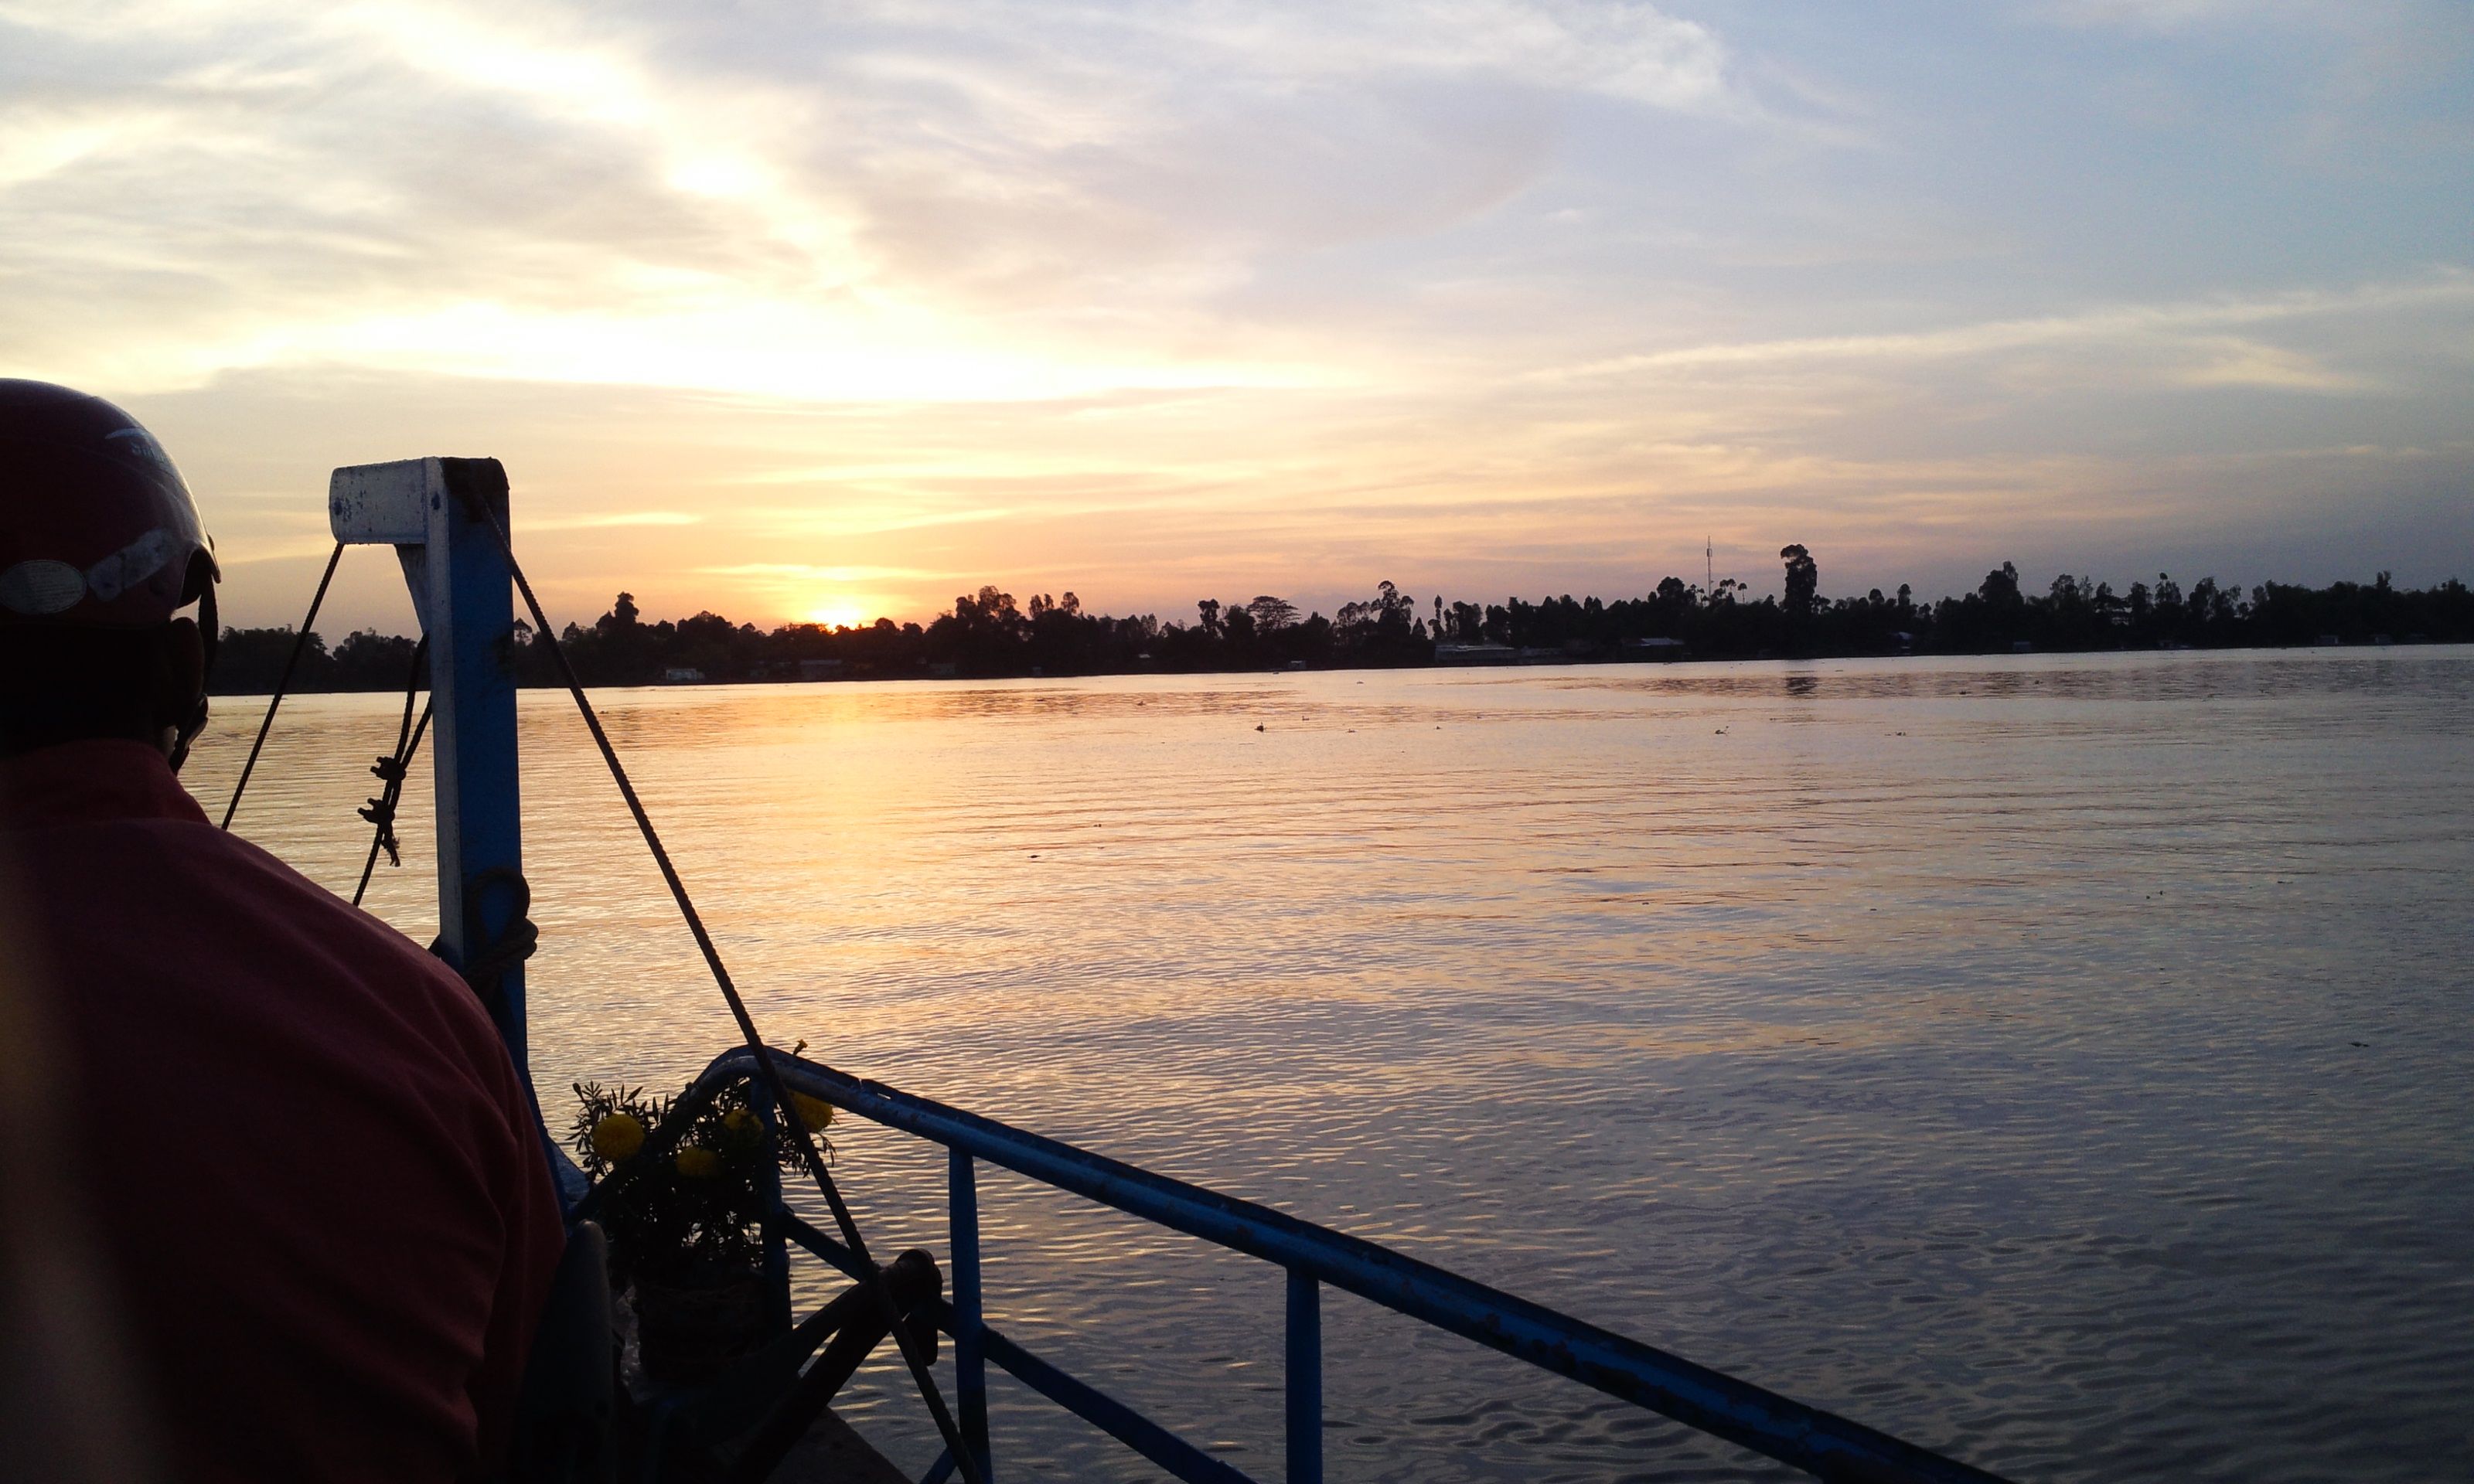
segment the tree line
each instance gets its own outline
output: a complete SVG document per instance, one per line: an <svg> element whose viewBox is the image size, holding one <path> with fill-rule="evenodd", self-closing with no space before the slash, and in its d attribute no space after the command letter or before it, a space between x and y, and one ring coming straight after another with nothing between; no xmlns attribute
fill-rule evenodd
<svg viewBox="0 0 2474 1484"><path fill-rule="evenodd" d="M2384 571L2370 584L2341 582L2319 588L2269 582L2244 591L2207 577L2185 588L2167 574L2117 590L2108 583L2064 573L2034 593L2006 562L1972 592L1920 603L1907 586L1832 599L1820 594L1818 562L1806 546L1783 547L1784 593L1755 599L1732 577L1704 589L1670 576L1640 597L1421 603L1388 582L1327 617L1269 594L1244 602L1201 599L1192 622L1088 613L1074 592L1027 600L984 586L926 625L883 619L856 628L793 623L765 631L709 612L649 623L624 591L592 626L570 623L558 637L588 684L638 684L688 679L739 682L1396 667L1480 660L1612 660L1639 658L1741 658L2274 646L2474 640L2474 594L2456 578L2425 590L2397 588ZM330 648L312 632L290 687L297 690L402 690L411 677L416 642L403 636L360 630ZM293 629L226 629L212 679L219 694L263 694L274 688L297 641ZM558 682L546 640L520 622L515 658L521 683Z"/></svg>

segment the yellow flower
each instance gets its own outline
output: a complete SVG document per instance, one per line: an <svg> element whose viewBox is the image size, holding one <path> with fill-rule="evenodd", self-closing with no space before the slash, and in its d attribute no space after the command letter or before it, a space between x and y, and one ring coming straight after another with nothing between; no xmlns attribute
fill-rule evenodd
<svg viewBox="0 0 2474 1484"><path fill-rule="evenodd" d="M822 1132L834 1122L837 1113L834 1106L823 1100L802 1092L790 1093L791 1104L801 1124L811 1132Z"/></svg>
<svg viewBox="0 0 2474 1484"><path fill-rule="evenodd" d="M674 1159L674 1165L680 1175L693 1180L705 1180L716 1178L723 1172L721 1158L712 1150L691 1145L680 1149Z"/></svg>
<svg viewBox="0 0 2474 1484"><path fill-rule="evenodd" d="M623 1113L612 1113L593 1124L590 1138L593 1151L603 1160L616 1162L632 1157L641 1149L647 1136L645 1126L633 1115Z"/></svg>
<svg viewBox="0 0 2474 1484"><path fill-rule="evenodd" d="M733 1135L743 1135L756 1126L757 1120L750 1109L735 1109L723 1116L722 1123L725 1129Z"/></svg>

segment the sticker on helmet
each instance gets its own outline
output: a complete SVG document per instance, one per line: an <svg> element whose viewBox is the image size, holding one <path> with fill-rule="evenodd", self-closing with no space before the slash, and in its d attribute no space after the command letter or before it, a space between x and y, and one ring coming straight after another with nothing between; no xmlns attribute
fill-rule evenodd
<svg viewBox="0 0 2474 1484"><path fill-rule="evenodd" d="M140 427L133 426L115 430L106 435L106 443L114 445L116 451L145 466L162 479L175 487L185 488L168 454L146 430Z"/></svg>
<svg viewBox="0 0 2474 1484"><path fill-rule="evenodd" d="M169 560L174 542L169 533L158 527L91 566L85 574L85 585L100 602L109 603L161 570Z"/></svg>
<svg viewBox="0 0 2474 1484"><path fill-rule="evenodd" d="M62 612L80 603L86 591L86 575L71 563L48 559L33 559L17 562L0 575L0 606L26 616L47 616Z"/></svg>
<svg viewBox="0 0 2474 1484"><path fill-rule="evenodd" d="M90 592L100 602L109 605L166 568L176 545L171 533L158 527L84 570L68 562L51 559L32 559L19 562L0 575L0 607L26 616L53 616L73 609Z"/></svg>

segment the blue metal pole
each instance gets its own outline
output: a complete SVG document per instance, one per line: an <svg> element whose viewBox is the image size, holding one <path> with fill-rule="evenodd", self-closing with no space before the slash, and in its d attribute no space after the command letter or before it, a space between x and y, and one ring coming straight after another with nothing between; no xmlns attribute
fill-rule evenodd
<svg viewBox="0 0 2474 1484"><path fill-rule="evenodd" d="M428 644L436 807L440 955L469 977L486 955L480 979L496 997L487 1008L539 1117L529 1067L525 974L509 931L530 905L521 869L512 570L497 535L508 523L508 482L497 460L435 457L336 468L329 484L329 523L338 542L394 546ZM587 1182L544 1126L540 1134L562 1206L570 1209L586 1194Z"/></svg>
<svg viewBox="0 0 2474 1484"><path fill-rule="evenodd" d="M986 1404L985 1339L975 1166L971 1156L958 1148L949 1152L950 1227L956 1379L958 1424L964 1447L972 1451L982 1478L994 1483Z"/></svg>
<svg viewBox="0 0 2474 1484"><path fill-rule="evenodd" d="M1321 1484L1323 1477L1322 1354L1318 1281L1308 1272L1291 1267L1286 1274L1286 1448L1288 1484Z"/></svg>
<svg viewBox="0 0 2474 1484"><path fill-rule="evenodd" d="M494 459L441 458L429 487L424 618L430 637L442 951L460 969L503 935L521 908L521 826L511 574L490 528L467 503L485 504L502 523L508 518L508 485L503 469ZM500 1000L491 1011L520 1075L530 1084L523 969L518 963L499 977Z"/></svg>

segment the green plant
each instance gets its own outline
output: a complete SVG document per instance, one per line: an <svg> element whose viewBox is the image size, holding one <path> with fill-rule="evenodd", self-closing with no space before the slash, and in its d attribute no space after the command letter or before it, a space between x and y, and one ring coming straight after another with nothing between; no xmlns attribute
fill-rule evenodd
<svg viewBox="0 0 2474 1484"><path fill-rule="evenodd" d="M675 1096L647 1097L643 1089L587 1082L572 1086L579 1103L568 1137L581 1166L597 1183L615 1183L598 1217L613 1245L615 1274L683 1286L721 1281L751 1272L760 1260L765 1188L774 1170L799 1167L798 1137L785 1118L772 1130L757 1113L745 1083L724 1088L689 1116L674 1137L653 1149L653 1138L680 1107ZM833 1110L815 1098L793 1096L797 1113L822 1142Z"/></svg>

